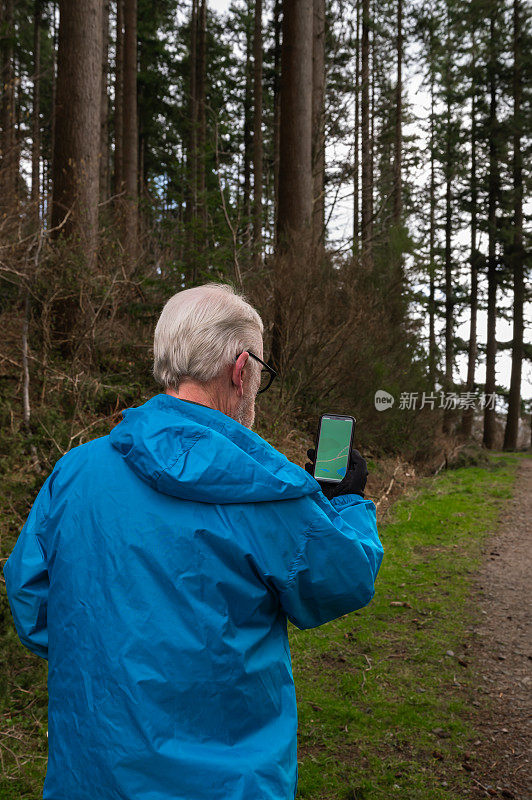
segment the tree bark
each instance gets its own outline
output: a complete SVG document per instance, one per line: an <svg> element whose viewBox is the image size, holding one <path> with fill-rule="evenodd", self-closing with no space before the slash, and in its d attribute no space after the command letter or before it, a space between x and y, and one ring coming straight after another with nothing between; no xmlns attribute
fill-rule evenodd
<svg viewBox="0 0 532 800"><path fill-rule="evenodd" d="M278 234L280 239L304 233L309 227L312 211L312 52L313 0L285 0L284 5L282 57L282 92L281 96L279 202Z"/></svg>
<svg viewBox="0 0 532 800"><path fill-rule="evenodd" d="M124 0L124 48L123 141L123 176L125 197L123 223L123 245L130 273L134 269L137 257L138 237L138 128L137 105L137 0Z"/></svg>
<svg viewBox="0 0 532 800"><path fill-rule="evenodd" d="M428 307L429 315L429 370L430 386L432 390L436 387L437 353L435 331L435 318L436 314L435 301L435 256L436 226L435 222L436 210L435 137L435 75L432 67L433 45L433 35L431 31L431 68L430 91L431 102L430 123L430 176L429 199L429 303Z"/></svg>
<svg viewBox="0 0 532 800"><path fill-rule="evenodd" d="M324 117L325 87L325 0L313 0L313 80L312 103L312 156L313 178L313 209L312 228L314 249L323 248L324 241L325 207L324 197L325 191L325 121Z"/></svg>
<svg viewBox="0 0 532 800"><path fill-rule="evenodd" d="M34 38L33 51L34 63L32 117L32 156L31 189L31 212L37 226L40 218L40 122L40 74L41 66L40 62L41 40L40 32L42 21L42 0L34 0Z"/></svg>
<svg viewBox="0 0 532 800"><path fill-rule="evenodd" d="M46 181L46 189L47 197L46 208L47 224L51 228L52 212L52 202L50 202L53 194L53 156L55 137L55 119L57 80L57 54L58 46L57 6L56 0L52 0L52 9L51 13L52 25L52 61L51 112L51 122L50 126L51 132L51 155L47 166Z"/></svg>
<svg viewBox="0 0 532 800"><path fill-rule="evenodd" d="M256 269L262 265L262 215L263 153L262 122L262 94L263 63L262 48L262 0L255 0L253 52L254 58L254 102L253 125L253 165L254 179L253 202L253 244L254 262Z"/></svg>
<svg viewBox="0 0 532 800"><path fill-rule="evenodd" d="M100 172L99 183L100 198L103 202L108 198L109 192L109 155L108 132L108 122L109 110L108 89L109 51L108 47L109 41L109 18L110 0L103 0L102 27L102 67L100 123L101 127L100 140Z"/></svg>
<svg viewBox="0 0 532 800"><path fill-rule="evenodd" d="M471 115L471 161L470 184L471 210L470 233L470 323L468 353L468 364L466 386L466 391L473 394L474 388L476 362L477 358L477 321L478 299L478 262L477 239L478 192L477 177L477 129L476 88L476 70L475 41L473 36L472 46L473 54L472 58ZM462 435L466 438L471 438L474 413L474 407L466 407L463 412L462 419Z"/></svg>
<svg viewBox="0 0 532 800"><path fill-rule="evenodd" d="M14 7L13 0L4 0L3 7L3 20L4 34L2 46L2 84L3 90L0 110L2 159L0 166L0 217L6 217L14 215L17 201L17 187L18 163L16 133L15 98L15 79L13 58L14 32Z"/></svg>
<svg viewBox="0 0 532 800"><path fill-rule="evenodd" d="M401 225L402 217L402 72L403 52L402 7L402 0L397 0L397 24L396 43L397 77L395 96L395 126L394 149L394 176L393 215L393 224L398 227Z"/></svg>
<svg viewBox="0 0 532 800"><path fill-rule="evenodd" d="M312 84L313 0L284 0L283 7L282 51L282 81L280 123L279 197L277 223L276 262L276 273L274 277L274 321L272 335L272 361L281 369L283 361L287 331L284 320L286 279L297 280L295 274L300 266L307 263L309 238L312 213L313 188L312 169Z"/></svg>
<svg viewBox="0 0 532 800"><path fill-rule="evenodd" d="M374 213L375 197L375 164L376 138L375 134L376 122L376 72L375 55L377 51L376 41L378 33L373 23L373 16L371 17L372 27L369 44L370 62L370 85L369 89L370 99L369 111L370 119L370 129L369 148L370 152L369 167L369 188L371 231L372 264L374 267L374 254L373 247L374 227L375 217ZM370 3L370 13L373 14L373 7Z"/></svg>
<svg viewBox="0 0 532 800"><path fill-rule="evenodd" d="M450 52L451 44L448 36L445 75L446 108L445 153L445 234L444 257L445 295L445 362L444 387L446 391L450 391L453 384L453 368L454 356L453 337L454 333L453 316L454 307L452 265L452 186L454 171L451 138L452 132L451 77ZM443 433L451 433L451 409L445 409L443 419Z"/></svg>
<svg viewBox="0 0 532 800"><path fill-rule="evenodd" d="M361 15L360 0L357 0L356 7L356 26L355 63L355 102L354 125L354 148L353 213L353 256L357 257L359 250L360 220L360 210L359 206L360 196L360 48L360 21Z"/></svg>
<svg viewBox="0 0 532 800"><path fill-rule="evenodd" d="M373 269L372 241L373 237L373 216L372 153L370 130L370 81L369 58L370 51L369 44L370 9L370 0L362 0L362 31L361 54L361 133L362 137L361 148L362 171L361 222L361 246L362 268L366 273Z"/></svg>
<svg viewBox="0 0 532 800"><path fill-rule="evenodd" d="M523 161L521 145L522 129L521 107L523 79L520 7L520 0L513 0L513 53L514 57L513 72L513 163L512 167L513 189L513 235L512 250L514 299L512 361L512 365L508 409L503 448L507 450L515 450L517 445L521 400L521 378L523 355L523 339L524 333L523 318L524 296L524 259L523 236Z"/></svg>
<svg viewBox="0 0 532 800"><path fill-rule="evenodd" d="M243 193L243 210L245 223L244 234L246 247L249 247L251 236L252 205L251 200L251 183L253 152L253 116L252 111L253 95L252 38L248 17L246 15L246 52L245 75L244 104L244 142L243 166L244 170Z"/></svg>
<svg viewBox="0 0 532 800"><path fill-rule="evenodd" d="M81 254L89 271L94 270L96 255L99 169L101 68L102 34L102 0L86 0L80 4L62 0L59 5L60 17L57 63L57 80L55 110L55 131L53 165L52 228L59 228L54 235L72 236L79 241Z"/></svg>
<svg viewBox="0 0 532 800"><path fill-rule="evenodd" d="M115 73L115 97L114 120L114 190L115 194L120 194L123 190L123 100L124 40L123 22L124 14L124 0L116 0L116 50Z"/></svg>
<svg viewBox="0 0 532 800"><path fill-rule="evenodd" d="M199 0L198 15L197 50L197 75L196 79L197 99L197 111L198 115L197 126L198 131L197 140L198 181L197 192L198 215L201 231L200 239L197 245L201 251L205 248L205 239L207 219L206 196L206 0Z"/></svg>
<svg viewBox="0 0 532 800"><path fill-rule="evenodd" d="M195 269L194 253L195 247L195 231L197 211L198 158L197 135L198 112L197 101L197 35L198 13L198 0L192 0L191 7L190 36L189 81L189 107L187 157L187 193L185 215L186 237L186 260L190 269L193 273Z"/></svg>
<svg viewBox="0 0 532 800"><path fill-rule="evenodd" d="M392 197L392 226L398 234L402 231L403 211L402 192L403 106L402 100L403 84L402 78L403 68L403 0L397 0L396 13L396 19L397 27L395 40L396 50L396 70L395 103L392 176L393 184L391 189ZM389 320L392 327L398 330L404 321L406 311L404 298L405 278L401 240L398 235L395 245L389 247L390 259L390 284L392 289L388 294L387 300Z"/></svg>
<svg viewBox="0 0 532 800"><path fill-rule="evenodd" d="M281 69L281 0L275 0L274 5L273 21L274 31L274 66L273 89L273 162L274 184L274 231L277 232L278 218L279 180L280 144L280 131Z"/></svg>
<svg viewBox="0 0 532 800"><path fill-rule="evenodd" d="M495 442L495 410L492 406L491 397L496 392L496 316L497 274L496 257L497 235L497 209L499 189L498 160L498 147L497 140L498 134L497 111L495 42L496 35L495 10L493 8L490 19L490 53L488 65L488 78L490 99L488 137L489 161L488 190L488 290L485 395L491 400L485 404L483 442L488 449L493 449Z"/></svg>

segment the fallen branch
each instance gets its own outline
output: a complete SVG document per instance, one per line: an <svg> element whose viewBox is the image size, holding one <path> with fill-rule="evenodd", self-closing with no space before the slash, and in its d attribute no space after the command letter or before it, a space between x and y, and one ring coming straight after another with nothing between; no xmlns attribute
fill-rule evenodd
<svg viewBox="0 0 532 800"><path fill-rule="evenodd" d="M31 411L30 402L30 378L28 360L28 339L30 308L30 293L26 290L25 299L25 307L22 332L22 355L23 377L23 418L24 426L28 429L30 422Z"/></svg>
<svg viewBox="0 0 532 800"><path fill-rule="evenodd" d="M113 411L110 415L97 419L77 433L70 436L67 451L71 449L72 444L75 439L81 436L93 427L98 424L111 419L122 413L122 409Z"/></svg>
<svg viewBox="0 0 532 800"><path fill-rule="evenodd" d="M22 365L7 356L0 354L0 361L6 361L17 368L21 370L23 369Z"/></svg>
<svg viewBox="0 0 532 800"><path fill-rule="evenodd" d="M399 462L396 466L390 482L386 490L379 500L377 501L376 506L377 511L381 504L389 495L395 482L396 476L399 469L401 465Z"/></svg>
<svg viewBox="0 0 532 800"><path fill-rule="evenodd" d="M467 442L458 444L448 455L447 451L444 451L444 459L443 461L433 474L433 477L436 477L443 468L448 468L449 463L458 452L459 452L466 446Z"/></svg>
<svg viewBox="0 0 532 800"><path fill-rule="evenodd" d="M364 691L364 687L366 682L366 673L370 671L372 669L372 665L371 660L366 654L364 654L364 658L365 658L368 665L367 669L363 669L363 678L361 686L361 690Z"/></svg>
<svg viewBox="0 0 532 800"><path fill-rule="evenodd" d="M443 468L447 466L447 456L445 456L445 458L438 468L436 470L434 473L434 477L436 477Z"/></svg>
<svg viewBox="0 0 532 800"><path fill-rule="evenodd" d="M489 797L493 794L488 790L489 789L485 786L475 778L471 775L472 780L485 792L488 797Z"/></svg>

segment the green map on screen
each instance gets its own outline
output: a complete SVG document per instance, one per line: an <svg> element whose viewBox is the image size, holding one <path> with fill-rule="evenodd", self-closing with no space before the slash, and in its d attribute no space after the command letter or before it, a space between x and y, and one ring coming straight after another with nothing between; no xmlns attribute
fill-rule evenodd
<svg viewBox="0 0 532 800"><path fill-rule="evenodd" d="M346 475L351 437L352 420L333 419L324 417L322 420L314 475L316 479L333 480L339 481Z"/></svg>

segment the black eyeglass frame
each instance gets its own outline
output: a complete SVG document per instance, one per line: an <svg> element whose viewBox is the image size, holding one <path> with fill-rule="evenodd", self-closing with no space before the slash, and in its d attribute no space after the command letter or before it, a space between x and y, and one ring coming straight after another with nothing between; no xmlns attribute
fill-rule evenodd
<svg viewBox="0 0 532 800"><path fill-rule="evenodd" d="M262 393L269 389L273 381L277 375L277 372L270 366L249 350L247 350L248 354L255 360L261 364L264 369L266 369L269 374L269 381L267 385L262 389L261 389L256 393L258 394Z"/></svg>

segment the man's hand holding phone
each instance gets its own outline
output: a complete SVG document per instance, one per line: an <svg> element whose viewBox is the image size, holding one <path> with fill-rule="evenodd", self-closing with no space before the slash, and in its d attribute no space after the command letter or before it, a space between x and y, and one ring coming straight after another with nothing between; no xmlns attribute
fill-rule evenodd
<svg viewBox="0 0 532 800"><path fill-rule="evenodd" d="M338 483L334 483L318 480L324 495L330 500L341 495L350 494L357 494L364 497L364 491L368 475L367 465L365 460L357 449L351 448L348 466L344 478ZM307 455L310 461L305 464L306 471L313 475L315 466L316 452L314 448L307 450Z"/></svg>

